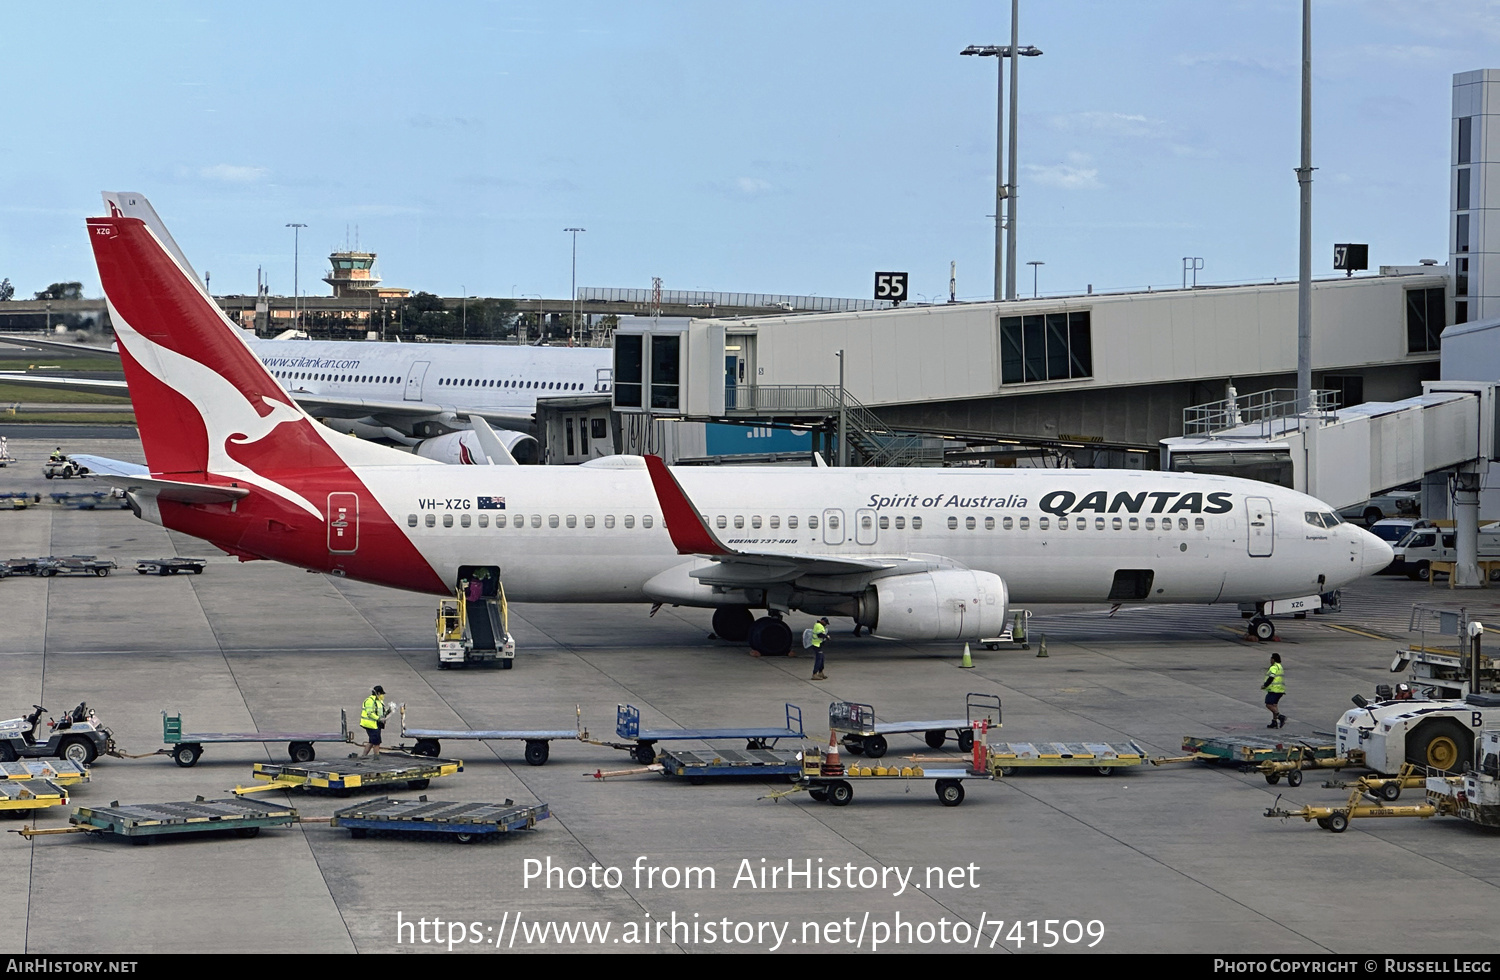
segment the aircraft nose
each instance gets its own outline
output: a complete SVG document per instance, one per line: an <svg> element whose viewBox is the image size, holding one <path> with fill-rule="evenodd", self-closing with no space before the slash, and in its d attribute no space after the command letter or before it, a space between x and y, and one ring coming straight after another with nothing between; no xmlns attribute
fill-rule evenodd
<svg viewBox="0 0 1500 980"><path fill-rule="evenodd" d="M1394 560L1394 551L1392 545L1368 531L1360 530L1363 545L1361 566L1363 574L1369 575L1377 573L1387 567Z"/></svg>

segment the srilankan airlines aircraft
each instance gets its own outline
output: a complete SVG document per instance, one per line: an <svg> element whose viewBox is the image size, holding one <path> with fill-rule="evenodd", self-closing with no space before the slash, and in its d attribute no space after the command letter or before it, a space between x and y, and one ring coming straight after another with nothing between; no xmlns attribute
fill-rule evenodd
<svg viewBox="0 0 1500 980"><path fill-rule="evenodd" d="M252 351L301 408L336 430L368 439L386 440L410 448L417 455L447 463L536 462L538 443L531 433L537 398L610 391L611 350L586 348L284 340L247 339ZM110 215L140 218L196 284L200 280L145 196L134 192L103 192ZM6 375L5 380L47 387L122 392L124 382ZM16 342L79 351L80 345L12 338Z"/></svg>
<svg viewBox="0 0 1500 980"><path fill-rule="evenodd" d="M128 481L133 508L140 517L206 540L244 559L265 558L383 585L435 594L451 593L459 579L488 568L515 601L667 603L715 608L714 630L770 655L789 652L793 634L782 618L790 611L849 617L878 635L917 641L978 639L1001 632L1010 602L1232 603L1309 596L1339 588L1390 563L1391 547L1370 533L1340 521L1330 506L1289 489L1219 476L1109 470L953 470L738 467L671 470L654 457L608 457L576 467L448 467L333 432L303 411L143 221L112 216L87 222L138 419L149 475Z"/></svg>

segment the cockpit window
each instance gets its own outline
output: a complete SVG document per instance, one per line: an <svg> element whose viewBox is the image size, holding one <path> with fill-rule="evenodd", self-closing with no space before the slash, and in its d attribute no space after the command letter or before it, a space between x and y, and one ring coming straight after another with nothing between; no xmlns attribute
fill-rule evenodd
<svg viewBox="0 0 1500 980"><path fill-rule="evenodd" d="M1310 511L1304 513L1305 521L1312 526L1322 528L1332 528L1343 522L1335 512L1314 512Z"/></svg>

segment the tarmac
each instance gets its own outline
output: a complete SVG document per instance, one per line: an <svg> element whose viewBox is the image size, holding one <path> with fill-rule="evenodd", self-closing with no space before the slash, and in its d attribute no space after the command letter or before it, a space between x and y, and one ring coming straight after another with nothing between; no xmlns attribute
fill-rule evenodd
<svg viewBox="0 0 1500 980"><path fill-rule="evenodd" d="M991 783L970 780L963 806L940 807L929 783L857 784L851 806L761 798L786 784L752 779L695 786L651 774L600 781L588 774L634 766L623 751L559 740L543 768L523 763L521 742L444 743L465 769L422 790L431 800L547 802L551 818L495 841L467 845L413 836L359 838L314 822L259 834L158 840L149 847L82 835L0 839L1 949L25 953L455 951L869 951L918 952L1037 952L1057 933L1052 951L1247 953L1492 953L1500 855L1494 836L1456 819L1356 820L1342 836L1261 815L1282 794L1295 803L1342 800L1315 771L1298 790L1269 786L1260 774L1195 764L1127 769L1105 779L1089 771L1026 772ZM1456 593L1387 575L1347 589L1344 613L1278 620L1279 643L1248 643L1234 608L1160 607L1037 609L1030 630L1048 651L973 649L974 669L960 668L961 646L855 638L836 622L825 682L810 682L810 658L751 658L743 646L710 639L708 611L638 606L515 605L509 621L519 649L514 670L439 670L432 633L436 599L317 575L270 562L244 563L119 510L71 511L50 504L0 513L0 557L83 554L114 558L123 567L110 577L0 579L0 718L45 703L54 717L86 699L129 754L160 748L162 711L181 712L189 730L328 730L380 683L416 727L570 729L578 709L590 733L611 739L617 703L637 704L646 727L780 724L785 701L802 706L810 743L827 744L821 721L830 699L871 702L881 718L961 717L966 692L999 693L1006 741L1136 741L1156 756L1178 755L1184 735L1268 735L1260 685L1272 649L1286 660L1285 740L1324 738L1353 696L1397 679L1388 669L1414 602L1455 602L1500 621L1499 592ZM285 744L208 746L196 768L181 769L165 757L101 760L72 796L78 805L215 799L250 780L253 762L285 762ZM139 443L81 429L73 439L0 426L19 462L0 470L0 491L95 488L42 479L41 462L60 438L65 450L142 461ZM209 557L205 574L161 578L130 573L136 558ZM323 817L352 801L301 790L261 794ZM888 760L933 753L917 737L893 736ZM786 878L762 889L759 873L791 863L812 881ZM854 874L856 888L832 887L827 870ZM352 748L318 745L320 760L341 760ZM66 808L42 814L41 827L66 826Z"/></svg>

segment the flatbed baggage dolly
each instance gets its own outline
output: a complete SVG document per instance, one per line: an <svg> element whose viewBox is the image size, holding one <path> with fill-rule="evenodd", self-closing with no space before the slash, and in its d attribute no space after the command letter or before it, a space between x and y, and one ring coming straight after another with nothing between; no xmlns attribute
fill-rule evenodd
<svg viewBox="0 0 1500 980"><path fill-rule="evenodd" d="M35 810L69 803L69 797L66 789L46 780L7 780L0 781L0 814L10 818L22 819L33 814Z"/></svg>
<svg viewBox="0 0 1500 980"><path fill-rule="evenodd" d="M135 845L147 845L156 837L171 835L189 835L232 830L237 836L248 838L257 836L263 827L285 826L298 822L298 812L290 807L234 798L208 801L199 796L195 801L128 805L122 806L116 801L105 807L77 807L69 818L71 826L63 828L39 829L33 826L14 831L29 839L38 836L75 833L108 834L128 839Z"/></svg>
<svg viewBox="0 0 1500 980"><path fill-rule="evenodd" d="M237 796L285 788L326 789L342 796L357 788L405 783L408 788L418 790L427 788L432 779L463 771L463 761L436 759L423 760L374 758L349 760L324 764L281 764L255 763L252 774L255 779L264 781L264 785L238 786L233 791Z"/></svg>
<svg viewBox="0 0 1500 980"><path fill-rule="evenodd" d="M60 786L67 786L89 781L90 775L86 766L67 759L25 759L0 763L0 783L8 781L45 780Z"/></svg>
<svg viewBox="0 0 1500 980"><path fill-rule="evenodd" d="M41 495L27 492L2 492L0 496L0 508L8 508L18 510L26 509L31 503L40 503ZM1 461L0 466L5 465Z"/></svg>
<svg viewBox="0 0 1500 980"><path fill-rule="evenodd" d="M341 709L341 730L336 732L260 732L236 733L183 732L181 713L170 715L163 710L163 739L168 748L159 751L169 755L180 767L190 767L196 764L206 744L231 744L285 742L288 746L288 755L292 762L307 763L317 758L313 743L352 743L353 737L348 727L346 713Z"/></svg>
<svg viewBox="0 0 1500 980"><path fill-rule="evenodd" d="M879 758L885 755L888 749L887 734L921 734L930 748L941 748L952 730L960 751L967 753L972 750L974 742L974 723L983 717L992 729L1000 725L1000 698L996 695L969 693L966 698L966 718L877 722L872 705L853 702L833 702L829 708L830 729L842 735L842 744L851 754Z"/></svg>
<svg viewBox="0 0 1500 980"><path fill-rule="evenodd" d="M330 826L348 828L353 838L365 838L370 831L446 834L459 843L467 843L519 830L535 829L537 822L550 816L548 804L518 805L508 798L502 803L465 803L429 801L425 795L417 800L400 800L384 798L362 802L336 811L329 822Z"/></svg>
<svg viewBox="0 0 1500 980"><path fill-rule="evenodd" d="M692 785L700 785L712 778L737 777L763 778L767 777L796 778L803 771L802 752L788 749L724 749L712 751L696 751L671 747L658 753L656 763L649 768L653 771L659 770L664 776L687 779Z"/></svg>
<svg viewBox="0 0 1500 980"><path fill-rule="evenodd" d="M746 741L747 750L773 748L780 738L805 738L800 707L786 702L785 707L785 726L781 728L706 728L641 730L639 709L632 705L617 705L617 737L635 743L624 745L606 743L629 751L633 759L642 765L651 765L655 759L655 743L660 741L681 740L707 741L741 739Z"/></svg>
<svg viewBox="0 0 1500 980"><path fill-rule="evenodd" d="M407 728L405 720L405 704L400 707L401 737L417 739L410 751L411 755L433 757L440 755L442 740L519 740L525 742L524 758L529 765L540 766L546 763L550 754L550 740L587 740L589 734L580 728L573 730L451 730Z"/></svg>
<svg viewBox="0 0 1500 980"><path fill-rule="evenodd" d="M1141 765L1150 761L1143 748L1134 742L1115 743L1083 742L1079 743L1050 742L1046 743L996 743L990 746L989 753L992 761L1003 776L1012 776L1021 769L1058 768L1087 768L1102 776L1111 776L1119 768Z"/></svg>
<svg viewBox="0 0 1500 980"><path fill-rule="evenodd" d="M1181 750L1194 754L1189 759L1208 762L1228 762L1253 767L1265 762L1286 762L1298 758L1304 763L1334 760L1337 756L1336 746L1331 743L1310 745L1306 743L1256 736L1217 735L1213 736L1184 736ZM1162 761L1190 761L1174 759Z"/></svg>
<svg viewBox="0 0 1500 980"><path fill-rule="evenodd" d="M159 576L174 575L181 573L201 574L208 563L206 559L190 558L177 558L142 559L135 562L135 570L141 575L154 574Z"/></svg>
<svg viewBox="0 0 1500 980"><path fill-rule="evenodd" d="M119 567L112 559L101 559L91 555L73 555L64 557L50 556L36 559L34 565L34 574L40 577L51 577L61 575L94 575L100 577L106 577L111 570Z"/></svg>

